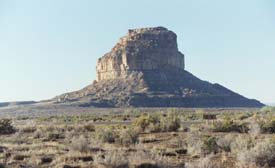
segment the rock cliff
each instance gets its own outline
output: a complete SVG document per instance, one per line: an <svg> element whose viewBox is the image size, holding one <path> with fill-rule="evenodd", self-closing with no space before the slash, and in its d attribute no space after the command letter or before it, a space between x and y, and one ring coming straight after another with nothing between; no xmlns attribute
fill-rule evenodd
<svg viewBox="0 0 275 168"><path fill-rule="evenodd" d="M118 77L125 76L133 71L137 71L154 70L163 69L164 67L177 68L184 70L184 55L178 51L177 40L176 34L162 27L157 27L155 28L149 28L135 29L129 30L127 35L124 37L122 37L112 50L112 51L106 54L101 58L98 61L96 69L97 69L97 81L109 79L114 79Z"/></svg>
<svg viewBox="0 0 275 168"><path fill-rule="evenodd" d="M185 70L185 66L184 55L178 50L177 41L177 37L175 33L163 27L131 29L126 36L122 37L112 50L99 59L96 67L97 77L94 83L78 91L63 94L52 99L51 102L58 103L82 106L109 107L127 107L131 106L136 107L260 107L264 105L256 100L246 98L218 84L214 84L201 80Z"/></svg>

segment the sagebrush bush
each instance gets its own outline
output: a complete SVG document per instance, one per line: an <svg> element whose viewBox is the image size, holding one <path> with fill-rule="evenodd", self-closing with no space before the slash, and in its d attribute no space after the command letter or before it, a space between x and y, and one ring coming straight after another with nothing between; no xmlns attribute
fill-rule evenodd
<svg viewBox="0 0 275 168"><path fill-rule="evenodd" d="M16 130L12 125L12 120L8 119L1 119L0 122L0 134L11 134L16 132Z"/></svg>
<svg viewBox="0 0 275 168"><path fill-rule="evenodd" d="M143 132L147 132L145 131L151 132L155 132L160 130L161 128L161 121L160 114L152 114L148 115L144 114L146 115L142 115L136 119L133 123L133 126L137 129L138 129Z"/></svg>
<svg viewBox="0 0 275 168"><path fill-rule="evenodd" d="M97 167L101 167L103 166L113 168L129 168L129 161L125 153L122 151L113 150L105 154L102 153L98 153L95 158L95 163Z"/></svg>
<svg viewBox="0 0 275 168"><path fill-rule="evenodd" d="M271 118L259 121L260 128L262 133L275 133L275 117L273 117Z"/></svg>
<svg viewBox="0 0 275 168"><path fill-rule="evenodd" d="M247 135L243 136L244 135L239 135L235 137L232 141L230 146L231 152L232 153L236 155L237 155L243 151L245 151L249 150L255 146L256 142L255 143L255 138L251 136Z"/></svg>
<svg viewBox="0 0 275 168"><path fill-rule="evenodd" d="M121 129L119 136L116 141L116 142L121 144L124 145L136 144L138 141L139 136L139 132L137 130L129 128L126 129L122 130Z"/></svg>
<svg viewBox="0 0 275 168"><path fill-rule="evenodd" d="M227 135L221 137L217 139L217 144L221 150L225 151L226 152L231 152L231 147L232 143L236 138L236 136L231 134L227 134Z"/></svg>
<svg viewBox="0 0 275 168"><path fill-rule="evenodd" d="M94 132L95 130L95 125L92 123L87 123L83 125L84 130L90 132Z"/></svg>
<svg viewBox="0 0 275 168"><path fill-rule="evenodd" d="M108 128L103 128L96 131L96 136L98 140L104 143L115 143L116 140L119 136L117 132L114 128L112 128L106 127Z"/></svg>
<svg viewBox="0 0 275 168"><path fill-rule="evenodd" d="M243 120L248 118L252 116L253 113L250 113L246 112L248 113L243 112L237 115L237 117L238 120Z"/></svg>
<svg viewBox="0 0 275 168"><path fill-rule="evenodd" d="M189 153L192 155L206 155L212 153L217 153L219 149L219 147L217 143L217 138L212 136L195 133L189 133L186 139L188 153Z"/></svg>
<svg viewBox="0 0 275 168"><path fill-rule="evenodd" d="M211 154L209 155L208 155L198 161L189 162L186 164L186 168L228 168L227 165L223 164L224 163L214 161L215 159L215 155Z"/></svg>
<svg viewBox="0 0 275 168"><path fill-rule="evenodd" d="M217 139L216 137L208 136L204 136L202 140L203 140L203 144L202 149L204 153L204 154L217 153L219 149L219 146L217 144Z"/></svg>
<svg viewBox="0 0 275 168"><path fill-rule="evenodd" d="M46 133L46 139L50 141L55 141L59 139L63 139L65 138L65 134L64 130L56 127L49 127L45 129Z"/></svg>
<svg viewBox="0 0 275 168"><path fill-rule="evenodd" d="M180 127L180 119L176 113L172 112L171 112L167 114L169 115L160 115L160 113L158 113L147 115L143 115L138 118L133 122L133 126L137 129L138 129L142 132L158 132L173 131L177 131Z"/></svg>
<svg viewBox="0 0 275 168"><path fill-rule="evenodd" d="M246 123L240 123L236 122L229 118L226 118L226 119L218 121L213 122L212 129L215 132L232 132L247 133L249 130L248 124Z"/></svg>
<svg viewBox="0 0 275 168"><path fill-rule="evenodd" d="M266 139L262 141L260 141L253 147L247 150L245 150L241 151L238 155L239 167L275 167L275 143L274 139Z"/></svg>
<svg viewBox="0 0 275 168"><path fill-rule="evenodd" d="M81 152L85 152L89 151L89 142L83 135L79 137L73 137L70 146L71 144L70 148L71 146L71 150Z"/></svg>
<svg viewBox="0 0 275 168"><path fill-rule="evenodd" d="M170 112L167 117L163 118L162 122L164 123L162 124L164 128L162 129L165 131L177 131L180 127L181 122L180 119L176 113Z"/></svg>

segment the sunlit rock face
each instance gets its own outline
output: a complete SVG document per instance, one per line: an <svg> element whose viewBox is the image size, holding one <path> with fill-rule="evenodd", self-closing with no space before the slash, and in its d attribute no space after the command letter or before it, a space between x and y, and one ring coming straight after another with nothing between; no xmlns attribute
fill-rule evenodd
<svg viewBox="0 0 275 168"><path fill-rule="evenodd" d="M180 69L184 70L184 55L178 51L177 41L177 37L175 33L165 28L161 27L155 27L157 28L152 28L130 29L127 35L119 39L119 41L111 51L98 60L97 67L96 66L97 74L97 81L112 79L123 77L133 71L141 71L160 70L166 68L171 68Z"/></svg>

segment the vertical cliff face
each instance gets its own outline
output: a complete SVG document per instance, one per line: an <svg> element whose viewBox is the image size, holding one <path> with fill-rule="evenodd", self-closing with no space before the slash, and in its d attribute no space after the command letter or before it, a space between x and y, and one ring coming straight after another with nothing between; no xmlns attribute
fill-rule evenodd
<svg viewBox="0 0 275 168"><path fill-rule="evenodd" d="M185 70L184 55L178 50L177 41L177 37L175 33L163 27L156 27L154 28L145 28L129 30L126 36L122 37L112 50L99 59L96 67L97 79L94 83L81 90L64 94L53 99L54 103L62 103L73 104L83 106L110 107L127 107L131 106L136 107L261 107L263 104L256 100L250 100L218 84L214 84L201 80Z"/></svg>
<svg viewBox="0 0 275 168"><path fill-rule="evenodd" d="M112 50L112 51L106 54L101 58L98 61L96 69L97 71L97 81L112 79L123 77L133 71L143 71L158 70L168 68L175 68L184 70L184 55L178 51L177 41L177 37L175 33L165 28L161 27L157 27L155 28L151 28L133 29L129 30L127 35L121 38Z"/></svg>

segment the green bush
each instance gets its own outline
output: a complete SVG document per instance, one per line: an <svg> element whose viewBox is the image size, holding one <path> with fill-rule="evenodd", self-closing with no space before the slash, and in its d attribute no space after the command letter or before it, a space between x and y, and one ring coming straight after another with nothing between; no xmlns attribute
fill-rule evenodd
<svg viewBox="0 0 275 168"><path fill-rule="evenodd" d="M231 119L229 118L227 118L221 121L217 121L213 122L212 128L214 132L232 132L247 133L249 130L248 124L246 123L239 123L235 122Z"/></svg>
<svg viewBox="0 0 275 168"><path fill-rule="evenodd" d="M94 132L95 131L95 127L93 123L88 123L83 126L84 130L88 131L89 132Z"/></svg>
<svg viewBox="0 0 275 168"><path fill-rule="evenodd" d="M161 131L161 119L160 114L151 114L149 115L143 115L136 119L133 123L133 127L143 132L147 132L145 131L152 132L156 132Z"/></svg>
<svg viewBox="0 0 275 168"><path fill-rule="evenodd" d="M238 120L243 120L248 118L252 116L252 113L240 113L237 117Z"/></svg>
<svg viewBox="0 0 275 168"><path fill-rule="evenodd" d="M220 148L217 143L218 139L215 137L207 135L204 135L200 133L195 132L191 132L190 134L189 132L186 138L187 149L188 153L192 155L192 156L205 155L212 153L216 153L218 152Z"/></svg>
<svg viewBox="0 0 275 168"><path fill-rule="evenodd" d="M162 129L165 131L177 131L180 127L180 119L176 113L168 113L168 116L162 120L163 124L162 124L164 128Z"/></svg>
<svg viewBox="0 0 275 168"><path fill-rule="evenodd" d="M118 133L114 130L116 129L110 128L102 128L104 129L100 129L95 133L97 133L96 135L97 139L104 143L113 143L115 142L118 137L119 139Z"/></svg>
<svg viewBox="0 0 275 168"><path fill-rule="evenodd" d="M128 128L126 129L121 131L119 135L119 137L116 141L116 142L121 144L124 145L136 144L138 141L139 136L139 132L134 129Z"/></svg>
<svg viewBox="0 0 275 168"><path fill-rule="evenodd" d="M275 133L275 117L272 118L268 120L263 120L259 122L260 127L261 131L261 132L266 133Z"/></svg>
<svg viewBox="0 0 275 168"><path fill-rule="evenodd" d="M142 132L154 132L173 131L177 131L180 127L180 119L176 113L172 112L169 112L167 116L161 115L159 113L147 115L143 115L136 119L133 123L133 127L141 131Z"/></svg>
<svg viewBox="0 0 275 168"><path fill-rule="evenodd" d="M202 150L205 154L216 153L218 152L219 148L219 146L217 144L217 139L216 137L208 136L204 136L203 139L203 143Z"/></svg>
<svg viewBox="0 0 275 168"><path fill-rule="evenodd" d="M12 126L12 120L8 119L1 119L0 122L0 134L11 134L16 132L15 128Z"/></svg>

